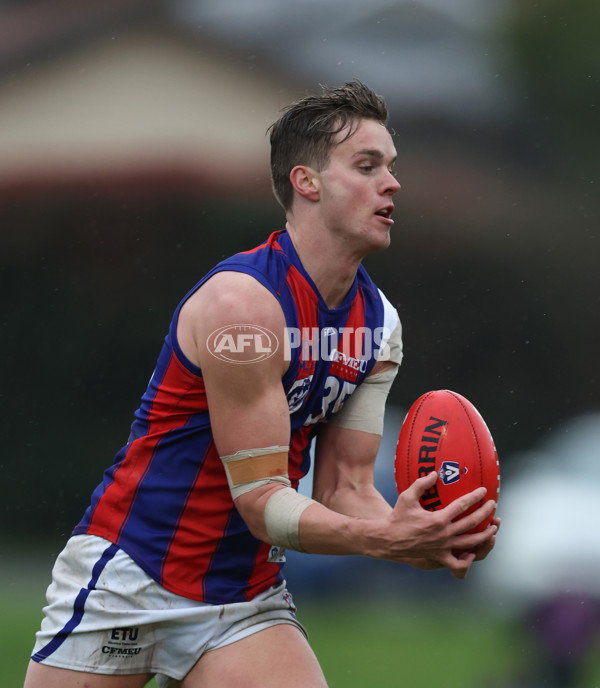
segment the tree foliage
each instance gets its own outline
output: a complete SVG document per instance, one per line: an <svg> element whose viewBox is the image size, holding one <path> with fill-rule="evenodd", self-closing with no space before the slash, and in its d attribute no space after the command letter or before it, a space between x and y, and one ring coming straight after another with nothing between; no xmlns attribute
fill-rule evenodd
<svg viewBox="0 0 600 688"><path fill-rule="evenodd" d="M600 145L598 126L600 111L600 41L597 36L600 23L600 4L594 0L542 0L538 2L513 0L506 27L508 47L516 68L515 77L522 87L523 100L529 115L529 126L533 145L548 149L542 152L542 159L556 159L581 178L596 168Z"/></svg>

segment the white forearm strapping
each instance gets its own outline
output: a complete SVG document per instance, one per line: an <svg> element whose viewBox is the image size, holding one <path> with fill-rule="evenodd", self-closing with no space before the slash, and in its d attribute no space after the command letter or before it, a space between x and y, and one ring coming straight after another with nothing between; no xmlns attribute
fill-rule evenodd
<svg viewBox="0 0 600 688"><path fill-rule="evenodd" d="M298 493L290 487L285 487L276 491L268 500L265 508L264 517L266 530L271 544L288 549L303 552L304 550L301 546L299 536L299 523L301 515L306 508L317 502Z"/></svg>
<svg viewBox="0 0 600 688"><path fill-rule="evenodd" d="M287 467L289 446L272 446L272 447L243 450L221 457L225 470L231 493L234 499L263 485L271 483L279 483L285 486L269 497L265 506L264 517L265 527L271 544L288 549L303 551L299 539L299 522L302 511L315 501L299 494L291 488Z"/></svg>

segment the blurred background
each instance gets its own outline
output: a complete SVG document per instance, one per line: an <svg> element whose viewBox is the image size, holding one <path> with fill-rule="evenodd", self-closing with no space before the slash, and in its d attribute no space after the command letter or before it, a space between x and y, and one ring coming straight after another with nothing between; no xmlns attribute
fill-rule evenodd
<svg viewBox="0 0 600 688"><path fill-rule="evenodd" d="M124 441L174 309L183 294L221 258L256 245L285 221L270 191L267 129L283 106L323 84L338 85L357 77L385 97L390 108L400 183L391 249L367 259L365 266L401 314L406 356L391 396L375 480L393 503L393 453L406 408L424 391L448 387L468 397L483 414L496 441L502 467L501 530L496 550L459 584L443 572L421 573L381 562L290 554L288 581L332 686L456 686L462 688L591 688L600 685L600 396L598 365L600 298L598 212L600 5L592 0L368 0L111 0L79 4L61 0L0 0L0 393L2 518L0 522L0 563L3 664L14 672L6 686L20 685L53 562L105 468Z"/></svg>

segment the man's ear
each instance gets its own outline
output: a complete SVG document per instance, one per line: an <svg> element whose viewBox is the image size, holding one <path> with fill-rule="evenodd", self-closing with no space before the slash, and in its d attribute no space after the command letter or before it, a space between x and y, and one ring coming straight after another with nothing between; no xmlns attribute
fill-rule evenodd
<svg viewBox="0 0 600 688"><path fill-rule="evenodd" d="M320 182L320 178L317 172L311 167L303 165L297 165L290 171L290 181L295 191L302 197L310 201L315 202L319 200L321 187Z"/></svg>

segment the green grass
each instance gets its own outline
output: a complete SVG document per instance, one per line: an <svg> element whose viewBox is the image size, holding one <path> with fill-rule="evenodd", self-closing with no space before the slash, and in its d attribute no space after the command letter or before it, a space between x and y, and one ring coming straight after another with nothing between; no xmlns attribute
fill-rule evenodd
<svg viewBox="0 0 600 688"><path fill-rule="evenodd" d="M488 678L499 675L506 676L514 662L514 648L507 640L507 630L500 622L489 623L472 612L460 618L450 611L418 610L413 607L403 608L398 602L387 608L348 607L339 605L318 605L312 604L303 605L301 619L309 631L311 643L322 665L331 688L375 687L379 688L412 687L442 685L446 688L471 688L495 685ZM28 594L19 586L19 592L14 592L2 601L2 623L0 629L0 660L4 676L2 683L7 688L21 688L35 632L40 624L44 590L37 588Z"/></svg>
<svg viewBox="0 0 600 688"><path fill-rule="evenodd" d="M536 641L519 618L507 619L497 618L483 603L478 606L463 603L447 604L431 599L424 603L395 601L377 606L308 607L300 617L309 630L311 643L320 661L331 688L430 688L437 685L446 688L509 688L548 685L547 679L538 677L536 667L540 661ZM568 688L600 688L600 634L577 667L575 680Z"/></svg>
<svg viewBox="0 0 600 688"><path fill-rule="evenodd" d="M417 607L396 602L387 606L309 610L306 617L312 644L319 658L331 688L363 687L394 688L401 686L416 688L438 685L448 688L473 688L494 685L492 678L509 676L515 665L514 652L508 637L508 628L499 621L492 623L472 611L462 617L455 610Z"/></svg>
<svg viewBox="0 0 600 688"><path fill-rule="evenodd" d="M349 599L332 603L318 603L313 600L297 600L300 619L308 629L311 643L320 661L331 688L427 688L437 685L447 688L506 688L517 683L509 679L524 674L530 666L534 646L520 623L495 617L484 605L466 605L457 601L443 604L433 599L423 602L394 599L369 605ZM36 571L29 567L20 576L0 576L1 587L0 662L3 673L2 688L21 688L35 632L39 626L45 591L46 570ZM580 681L575 688L600 688L600 642L581 666Z"/></svg>

